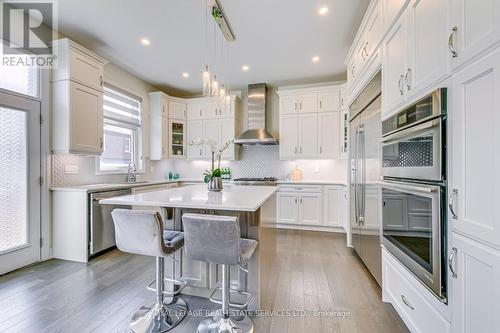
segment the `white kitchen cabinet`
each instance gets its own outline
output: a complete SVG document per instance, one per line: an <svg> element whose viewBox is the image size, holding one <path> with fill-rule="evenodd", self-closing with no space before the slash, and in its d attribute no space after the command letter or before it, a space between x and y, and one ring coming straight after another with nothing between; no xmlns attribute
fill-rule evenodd
<svg viewBox="0 0 500 333"><path fill-rule="evenodd" d="M322 197L321 193L300 193L299 198L299 219L301 224L319 225L322 224Z"/></svg>
<svg viewBox="0 0 500 333"><path fill-rule="evenodd" d="M290 115L280 115L280 125L279 123L280 134L279 140L280 140L279 150L280 158L285 159L294 158L298 156L298 142L299 124L299 120L297 115L292 114Z"/></svg>
<svg viewBox="0 0 500 333"><path fill-rule="evenodd" d="M345 84L341 86L340 91L340 109L342 110L346 110L349 106L349 98L347 92L347 85Z"/></svg>
<svg viewBox="0 0 500 333"><path fill-rule="evenodd" d="M364 44L363 48L366 61L370 58L377 48L381 40L382 36L382 19L381 0L374 0L373 7L367 19L364 34L364 38L363 40Z"/></svg>
<svg viewBox="0 0 500 333"><path fill-rule="evenodd" d="M239 99L236 95L232 95L229 104L221 103L215 98L199 98L191 100L187 100L188 107L187 108L188 119L187 124L187 142L199 141L201 139L210 139L221 145L233 139L240 134L239 117L238 111L240 106ZM187 150L187 158L192 160L195 159L211 159L210 149L206 146L194 145L188 145ZM223 152L222 159L227 160L234 160L239 158L241 147L233 144L232 144Z"/></svg>
<svg viewBox="0 0 500 333"><path fill-rule="evenodd" d="M205 113L205 109L206 105L203 103L188 103L186 108L187 112L187 120L194 120L203 119L203 114Z"/></svg>
<svg viewBox="0 0 500 333"><path fill-rule="evenodd" d="M52 72L52 80L53 82L65 80L70 80L100 91L103 89L103 70L107 60L99 56L67 38L66 38L53 41L54 50L54 54L57 55L57 65Z"/></svg>
<svg viewBox="0 0 500 333"><path fill-rule="evenodd" d="M169 155L169 141L168 130L169 126L168 117L168 96L162 92L152 92L148 93L149 105L149 118L150 122L149 129L149 137L150 135L149 143L150 147L149 152L150 156L150 160L158 160L167 159Z"/></svg>
<svg viewBox="0 0 500 333"><path fill-rule="evenodd" d="M408 93L408 99L418 94L447 75L449 71L450 57L448 49L448 27L446 18L449 11L448 0L412 0L409 4L406 11L408 26L408 65L405 74L405 88Z"/></svg>
<svg viewBox="0 0 500 333"><path fill-rule="evenodd" d="M187 109L186 103L175 100L169 100L168 103L168 117L171 119L184 120L186 119L186 115Z"/></svg>
<svg viewBox="0 0 500 333"><path fill-rule="evenodd" d="M298 99L296 95L284 95L280 96L280 114L293 114L297 112L298 108Z"/></svg>
<svg viewBox="0 0 500 333"><path fill-rule="evenodd" d="M221 119L219 124L220 132L220 144L224 144L231 140L235 139L235 125L233 119L229 118L230 119ZM228 146L228 147L222 154L222 159L234 159L235 153L235 147L236 149L234 142Z"/></svg>
<svg viewBox="0 0 500 333"><path fill-rule="evenodd" d="M339 158L339 154L341 149L340 141L340 137L336 131L331 129L340 128L340 112L330 112L328 113L318 114L318 157L326 159L334 159Z"/></svg>
<svg viewBox="0 0 500 333"><path fill-rule="evenodd" d="M208 119L203 121L203 137L208 140L212 140L213 142L218 143L219 142L220 134L220 123L218 119ZM210 148L206 145L205 144L204 151L204 156L208 158L212 157L211 156L211 152Z"/></svg>
<svg viewBox="0 0 500 333"><path fill-rule="evenodd" d="M95 155L101 154L103 149L103 96L102 79L103 67L108 61L68 39L63 39L54 42L58 50L58 67L54 68L52 75L52 87L51 91L52 97L52 151L56 153L65 153Z"/></svg>
<svg viewBox="0 0 500 333"><path fill-rule="evenodd" d="M329 112L340 111L341 107L340 102L340 89L336 89L331 91L322 92L318 94L318 111L321 112Z"/></svg>
<svg viewBox="0 0 500 333"><path fill-rule="evenodd" d="M298 224L299 222L298 194L291 192L277 192L277 222L285 224Z"/></svg>
<svg viewBox="0 0 500 333"><path fill-rule="evenodd" d="M453 49L456 53L456 56L452 58L452 65L455 69L476 58L477 56L491 48L500 41L500 5L500 1L496 0L482 0L480 1L474 0L451 1L451 27L448 31L451 44L449 53L453 54Z"/></svg>
<svg viewBox="0 0 500 333"><path fill-rule="evenodd" d="M452 80L453 102L449 114L450 124L449 129L451 137L450 172L450 178L449 195L454 212L450 216L450 222L453 229L469 235L474 238L496 245L500 247L500 221L498 217L497 206L500 201L500 154L498 153L500 145L500 112L500 48L457 73Z"/></svg>
<svg viewBox="0 0 500 333"><path fill-rule="evenodd" d="M304 114L298 116L299 120L299 141L298 139L299 147L299 158L316 158L318 155L318 115L313 113L314 114Z"/></svg>
<svg viewBox="0 0 500 333"><path fill-rule="evenodd" d="M450 256L451 260L450 264L456 274L451 280L452 297L450 305L452 312L452 333L496 332L500 326L500 318L498 314L500 310L500 251L496 250L456 233L452 233Z"/></svg>
<svg viewBox="0 0 500 333"><path fill-rule="evenodd" d="M314 113L318 112L318 94L313 92L311 93L304 93L299 95L298 98L298 112L301 113Z"/></svg>
<svg viewBox="0 0 500 333"><path fill-rule="evenodd" d="M383 104L381 117L384 119L386 115L390 115L391 111L400 105L405 101L404 76L407 71L407 23L406 16L402 15L389 32L383 43L382 77L383 91L382 98Z"/></svg>
<svg viewBox="0 0 500 333"><path fill-rule="evenodd" d="M326 226L338 228L343 227L345 222L344 220L345 212L347 209L346 190L344 186L338 186L331 185L327 186L324 186L323 198L323 224Z"/></svg>
<svg viewBox="0 0 500 333"><path fill-rule="evenodd" d="M409 99L419 94L447 76L449 72L450 57L447 48L447 18L449 10L448 0L412 0L391 29L385 39L383 45L383 73L382 78L384 87L382 118L384 119Z"/></svg>
<svg viewBox="0 0 500 333"><path fill-rule="evenodd" d="M406 6L409 0L382 0L383 23L383 30L385 31L390 28L398 16L401 12Z"/></svg>
<svg viewBox="0 0 500 333"><path fill-rule="evenodd" d="M203 138L203 120L188 120L187 125L187 159L203 159L204 155L203 148L201 145L194 145L188 144L192 142L197 142Z"/></svg>
<svg viewBox="0 0 500 333"><path fill-rule="evenodd" d="M348 91L351 91L355 85L355 83L357 79L357 57L354 53L347 64L347 73Z"/></svg>
<svg viewBox="0 0 500 333"><path fill-rule="evenodd" d="M186 121L181 120L169 119L169 126L168 130L169 136L169 158L174 159L185 159L187 155L186 150Z"/></svg>

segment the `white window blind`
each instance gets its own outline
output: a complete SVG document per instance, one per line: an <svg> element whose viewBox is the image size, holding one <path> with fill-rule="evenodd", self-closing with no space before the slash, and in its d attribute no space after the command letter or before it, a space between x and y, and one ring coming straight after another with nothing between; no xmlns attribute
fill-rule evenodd
<svg viewBox="0 0 500 333"><path fill-rule="evenodd" d="M104 148L99 160L99 172L126 172L130 163L134 164L137 170L141 170L143 165L141 149L141 105L142 99L132 95L116 87L105 83L104 90L103 106L104 116Z"/></svg>

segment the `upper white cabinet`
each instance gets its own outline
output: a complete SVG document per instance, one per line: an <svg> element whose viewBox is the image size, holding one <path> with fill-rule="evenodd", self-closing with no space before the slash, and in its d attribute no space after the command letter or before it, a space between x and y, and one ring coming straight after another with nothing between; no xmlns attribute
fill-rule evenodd
<svg viewBox="0 0 500 333"><path fill-rule="evenodd" d="M338 158L341 150L341 146L340 141L341 135L339 135L337 131L331 130L337 128L341 129L340 122L341 112L329 112L325 113L318 114L318 123L317 127L318 133L318 157L326 159L334 159Z"/></svg>
<svg viewBox="0 0 500 333"><path fill-rule="evenodd" d="M500 326L500 316L498 315L500 294L500 252L453 232L451 241L452 247L450 251L451 280L452 299L450 304L452 312L452 333L496 332Z"/></svg>
<svg viewBox="0 0 500 333"><path fill-rule="evenodd" d="M54 52L57 56L57 66L52 72L52 81L71 80L95 89L98 90L102 90L103 86L103 68L107 61L93 52L74 42L69 39L66 38L54 41Z"/></svg>
<svg viewBox="0 0 500 333"><path fill-rule="evenodd" d="M102 153L104 143L103 138L103 81L102 77L103 67L108 61L68 39L62 39L54 42L58 58L58 65L52 72L52 150L57 153L66 153L98 155Z"/></svg>
<svg viewBox="0 0 500 333"><path fill-rule="evenodd" d="M219 144L224 144L233 139L240 134L239 117L239 98L233 94L230 104L220 103L217 99L211 98L199 98L190 100L186 100L187 104L187 158L192 160L205 159L211 158L211 154L208 148L197 145L190 145L189 142L196 142L202 139L210 139ZM236 145L232 144L223 152L222 159L229 160L234 160L239 157L240 147Z"/></svg>
<svg viewBox="0 0 500 333"><path fill-rule="evenodd" d="M382 38L382 26L383 22L382 15L382 5L380 0L372 0L366 12L360 27L357 33L346 60L347 72L347 88L350 95L357 92L364 84L360 80L363 76L365 70L373 60L372 58L377 54L378 47Z"/></svg>
<svg viewBox="0 0 500 333"><path fill-rule="evenodd" d="M451 135L450 146L450 178L449 191L452 210L450 217L450 221L452 228L475 238L500 247L500 219L498 218L497 205L500 200L500 157L499 153L500 141L500 133L498 129L500 125L500 48L487 56L458 72L452 79L453 99L449 114L450 123L449 130Z"/></svg>
<svg viewBox="0 0 500 333"><path fill-rule="evenodd" d="M383 43L383 72L382 76L383 86L383 96L382 94L383 105L382 112L385 113L389 110L393 109L404 102L405 98L404 82L404 78L407 68L406 64L407 46L407 23L406 18L404 15L396 22L386 37ZM383 113L381 117L385 117Z"/></svg>
<svg viewBox="0 0 500 333"><path fill-rule="evenodd" d="M169 98L168 105L168 115L170 119L185 120L186 118L186 114L187 110L186 103L175 100L170 100Z"/></svg>
<svg viewBox="0 0 500 333"><path fill-rule="evenodd" d="M341 102L346 106L347 100L345 85L298 89L284 89L279 91L280 105L280 159L295 159L338 158L340 150L340 112L342 108Z"/></svg>
<svg viewBox="0 0 500 333"><path fill-rule="evenodd" d="M152 92L148 93L149 105L149 116L150 124L149 129L150 141L150 150L149 152L151 160L156 160L167 159L169 155L169 141L168 130L169 126L168 115L168 96L162 92Z"/></svg>
<svg viewBox="0 0 500 333"><path fill-rule="evenodd" d="M500 1L496 0L456 0L451 2L452 12L450 29L448 30L449 36L449 43L450 53L453 55L452 62L453 67L456 68L472 60L485 51L489 49L500 41Z"/></svg>
<svg viewBox="0 0 500 333"><path fill-rule="evenodd" d="M322 92L318 94L318 111L321 112L327 112L340 111L341 107L340 103L341 99L340 94L341 96L341 91L340 89L326 92Z"/></svg>
<svg viewBox="0 0 500 333"><path fill-rule="evenodd" d="M410 0L382 0L383 24L383 30L385 31L390 28L398 16L405 7Z"/></svg>
<svg viewBox="0 0 500 333"><path fill-rule="evenodd" d="M421 93L426 89L446 77L449 72L450 56L448 50L447 18L448 12L448 0L412 0L385 37L383 44L382 79L383 77L383 107L382 118L386 117L408 100Z"/></svg>

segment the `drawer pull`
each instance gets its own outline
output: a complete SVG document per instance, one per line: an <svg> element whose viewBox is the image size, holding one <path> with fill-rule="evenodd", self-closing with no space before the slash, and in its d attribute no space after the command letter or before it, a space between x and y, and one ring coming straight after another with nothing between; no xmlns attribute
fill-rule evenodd
<svg viewBox="0 0 500 333"><path fill-rule="evenodd" d="M408 301L403 294L402 296L401 294L401 298L404 304L410 308L410 309L414 310L414 308Z"/></svg>

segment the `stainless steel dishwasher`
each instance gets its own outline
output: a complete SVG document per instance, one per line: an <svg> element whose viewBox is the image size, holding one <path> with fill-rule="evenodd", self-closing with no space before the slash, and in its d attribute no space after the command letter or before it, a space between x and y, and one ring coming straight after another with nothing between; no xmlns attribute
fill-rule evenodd
<svg viewBox="0 0 500 333"><path fill-rule="evenodd" d="M131 194L131 189L121 189L123 190L118 190L90 193L90 214L89 233L90 237L89 244L89 258L116 245L115 240L115 234L114 225L111 214L114 208L118 208L131 209L131 206L111 205L100 205L99 201L103 199Z"/></svg>

